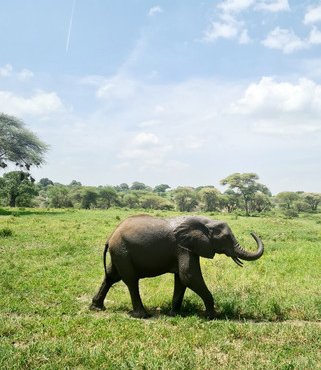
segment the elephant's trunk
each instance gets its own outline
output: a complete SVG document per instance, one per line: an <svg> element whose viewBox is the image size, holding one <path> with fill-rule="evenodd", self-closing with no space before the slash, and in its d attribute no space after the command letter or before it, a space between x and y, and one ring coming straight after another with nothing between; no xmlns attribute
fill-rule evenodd
<svg viewBox="0 0 321 370"><path fill-rule="evenodd" d="M249 252L245 250L237 243L234 248L234 250L235 256L232 257L235 262L239 265L242 265L242 262L237 259L240 259L250 261L259 259L262 255L264 251L264 247L263 243L259 237L255 234L251 233L252 236L255 240L257 244L258 248L256 252Z"/></svg>

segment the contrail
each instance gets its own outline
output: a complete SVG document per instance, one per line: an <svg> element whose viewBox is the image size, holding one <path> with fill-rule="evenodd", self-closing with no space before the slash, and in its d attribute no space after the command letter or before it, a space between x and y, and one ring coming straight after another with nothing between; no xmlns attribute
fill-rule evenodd
<svg viewBox="0 0 321 370"><path fill-rule="evenodd" d="M73 0L72 10L70 19L68 32L66 44L66 53L68 53L70 40L71 31L72 27L74 12L75 7L76 3L76 0Z"/></svg>

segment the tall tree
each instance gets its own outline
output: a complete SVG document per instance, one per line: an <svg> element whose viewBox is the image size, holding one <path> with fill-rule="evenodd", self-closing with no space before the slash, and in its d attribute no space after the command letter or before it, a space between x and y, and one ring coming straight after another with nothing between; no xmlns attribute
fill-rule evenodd
<svg viewBox="0 0 321 370"><path fill-rule="evenodd" d="M81 208L88 209L92 208L92 207L96 206L98 195L98 194L95 188L93 187L87 187L82 190Z"/></svg>
<svg viewBox="0 0 321 370"><path fill-rule="evenodd" d="M31 165L40 166L44 161L44 153L48 150L48 146L39 139L34 133L27 129L22 121L12 116L1 113L0 116L0 167L5 168L9 162L14 163L22 168L24 168L29 171Z"/></svg>
<svg viewBox="0 0 321 370"><path fill-rule="evenodd" d="M248 217L249 213L250 203L256 193L260 192L264 194L271 195L269 189L264 185L257 182L259 178L257 174L253 173L235 173L223 179L219 182L223 185L228 185L230 189L235 190L243 197L246 214Z"/></svg>
<svg viewBox="0 0 321 370"><path fill-rule="evenodd" d="M183 187L179 187L173 192L174 196L175 202L179 211L184 212L190 212L194 210L198 203L196 193L194 189L193 188Z"/></svg>
<svg viewBox="0 0 321 370"><path fill-rule="evenodd" d="M220 191L213 187L203 187L199 192L199 196L201 200L203 203L204 210L208 212L217 210L219 208L220 198Z"/></svg>
<svg viewBox="0 0 321 370"><path fill-rule="evenodd" d="M136 181L134 182L133 182L131 187L129 188L132 190L145 190L149 187L148 186L141 182Z"/></svg>
<svg viewBox="0 0 321 370"><path fill-rule="evenodd" d="M295 192L285 191L286 192L281 192L277 194L275 198L281 209L293 209L294 207L294 203L300 199L300 197L299 193Z"/></svg>
<svg viewBox="0 0 321 370"><path fill-rule="evenodd" d="M308 194L304 194L304 198L305 202L309 205L311 210L314 211L316 211L320 202L321 202L321 193L306 193Z"/></svg>
<svg viewBox="0 0 321 370"><path fill-rule="evenodd" d="M99 187L98 189L99 203L100 208L109 208L114 205L117 205L119 202L118 198L118 194L114 187L110 186L106 186L104 187Z"/></svg>
<svg viewBox="0 0 321 370"><path fill-rule="evenodd" d="M31 206L31 202L35 195L37 195L37 190L34 184L34 182L29 173L20 171L13 171L11 172L5 173L0 184L0 193L10 207L23 206Z"/></svg>
<svg viewBox="0 0 321 370"><path fill-rule="evenodd" d="M71 200L70 190L67 186L59 184L56 184L53 186L48 187L48 189L47 193L50 206L56 208L64 208L73 207L73 204Z"/></svg>
<svg viewBox="0 0 321 370"><path fill-rule="evenodd" d="M166 191L166 190L170 189L170 186L166 184L160 184L156 186L155 187L153 190L154 192L159 194L160 195L165 193Z"/></svg>

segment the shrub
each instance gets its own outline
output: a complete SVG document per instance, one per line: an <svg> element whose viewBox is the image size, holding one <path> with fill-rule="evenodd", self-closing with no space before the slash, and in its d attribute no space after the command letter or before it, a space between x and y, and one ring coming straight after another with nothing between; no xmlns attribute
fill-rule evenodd
<svg viewBox="0 0 321 370"><path fill-rule="evenodd" d="M285 209L287 210L283 210L283 212L282 212L285 217L288 218L293 218L298 217L298 212L296 210L292 209Z"/></svg>
<svg viewBox="0 0 321 370"><path fill-rule="evenodd" d="M13 235L13 231L9 228L4 228L0 229L0 238L12 237L11 236Z"/></svg>

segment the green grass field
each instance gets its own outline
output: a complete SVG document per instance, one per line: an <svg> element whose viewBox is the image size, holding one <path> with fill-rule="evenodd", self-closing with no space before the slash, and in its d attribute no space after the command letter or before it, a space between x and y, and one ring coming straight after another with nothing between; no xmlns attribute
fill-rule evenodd
<svg viewBox="0 0 321 370"><path fill-rule="evenodd" d="M120 221L134 212L121 209L102 211L47 210L7 210L0 211L0 369L7 369L264 369L316 369L321 367L321 294L321 215L308 215L292 220L280 218L247 218L224 215L210 215L214 219L223 219L228 222L241 244L248 249L256 247L249 233L253 230L262 237L266 248L264 256L256 262L246 262L243 270L226 256L215 256L214 260L202 260L203 275L216 301L220 318L210 322L202 318L203 302L193 292L187 291L183 305L182 317L168 317L173 289L173 276L169 274L141 281L141 291L144 304L152 314L152 318L143 321L127 316L132 304L126 287L121 281L108 293L105 312L92 312L87 309L103 277L102 251L106 238ZM174 212L152 212L159 216L174 215Z"/></svg>

